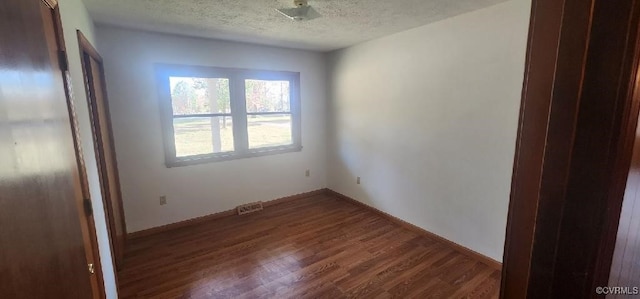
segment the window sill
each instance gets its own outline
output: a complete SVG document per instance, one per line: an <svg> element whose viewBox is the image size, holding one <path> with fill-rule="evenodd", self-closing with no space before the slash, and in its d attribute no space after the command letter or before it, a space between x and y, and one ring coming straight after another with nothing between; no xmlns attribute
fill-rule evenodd
<svg viewBox="0 0 640 299"><path fill-rule="evenodd" d="M283 146L264 148L256 149L245 152L232 152L212 154L167 159L165 164L167 168L179 167L186 166L219 162L256 157L295 152L300 152L303 147L299 145L291 145L287 146Z"/></svg>

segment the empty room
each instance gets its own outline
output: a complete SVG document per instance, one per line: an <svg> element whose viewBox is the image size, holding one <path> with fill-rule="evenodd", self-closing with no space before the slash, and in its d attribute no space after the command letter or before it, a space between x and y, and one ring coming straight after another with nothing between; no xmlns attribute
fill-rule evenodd
<svg viewBox="0 0 640 299"><path fill-rule="evenodd" d="M640 163L640 133L636 133L639 106L640 6L639 0L402 0L398 1L252 0L2 0L0 12L0 298L605 298L626 298L640 295L640 204L636 205Z"/></svg>

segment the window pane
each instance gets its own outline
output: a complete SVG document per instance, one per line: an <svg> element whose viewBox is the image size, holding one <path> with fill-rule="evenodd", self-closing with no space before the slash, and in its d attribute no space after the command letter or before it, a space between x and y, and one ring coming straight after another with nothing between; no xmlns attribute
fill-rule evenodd
<svg viewBox="0 0 640 299"><path fill-rule="evenodd" d="M232 125L232 118L228 115L223 117L204 117L182 118L174 119L174 130L176 153L176 157L183 157L195 155L229 152L234 150L234 143Z"/></svg>
<svg viewBox="0 0 640 299"><path fill-rule="evenodd" d="M184 77L169 77L173 112L174 115L204 114L231 113L230 106L229 79L223 78L206 78Z"/></svg>
<svg viewBox="0 0 640 299"><path fill-rule="evenodd" d="M262 112L290 112L290 86L289 81L278 81L256 80L245 80L247 112L251 113Z"/></svg>
<svg viewBox="0 0 640 299"><path fill-rule="evenodd" d="M248 115L247 120L248 130L249 148L258 148L293 144L292 135L292 122L291 115Z"/></svg>

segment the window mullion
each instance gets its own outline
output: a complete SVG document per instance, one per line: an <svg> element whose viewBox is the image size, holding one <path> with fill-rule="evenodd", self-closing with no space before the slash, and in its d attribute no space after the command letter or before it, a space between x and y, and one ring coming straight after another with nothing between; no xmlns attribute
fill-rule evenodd
<svg viewBox="0 0 640 299"><path fill-rule="evenodd" d="M233 123L233 127L235 151L241 153L248 151L247 114L246 116L245 84L244 79L240 74L234 74L231 79L230 82L233 92L231 93L232 113L234 119Z"/></svg>

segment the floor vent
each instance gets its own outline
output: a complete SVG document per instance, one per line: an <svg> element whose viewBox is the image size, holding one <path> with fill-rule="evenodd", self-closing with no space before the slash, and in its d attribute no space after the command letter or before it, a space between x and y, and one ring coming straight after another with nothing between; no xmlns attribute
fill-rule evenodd
<svg viewBox="0 0 640 299"><path fill-rule="evenodd" d="M256 203L245 204L247 205L242 205L237 207L237 211L238 215L241 215L255 212L263 210L263 206L262 202L254 202Z"/></svg>

